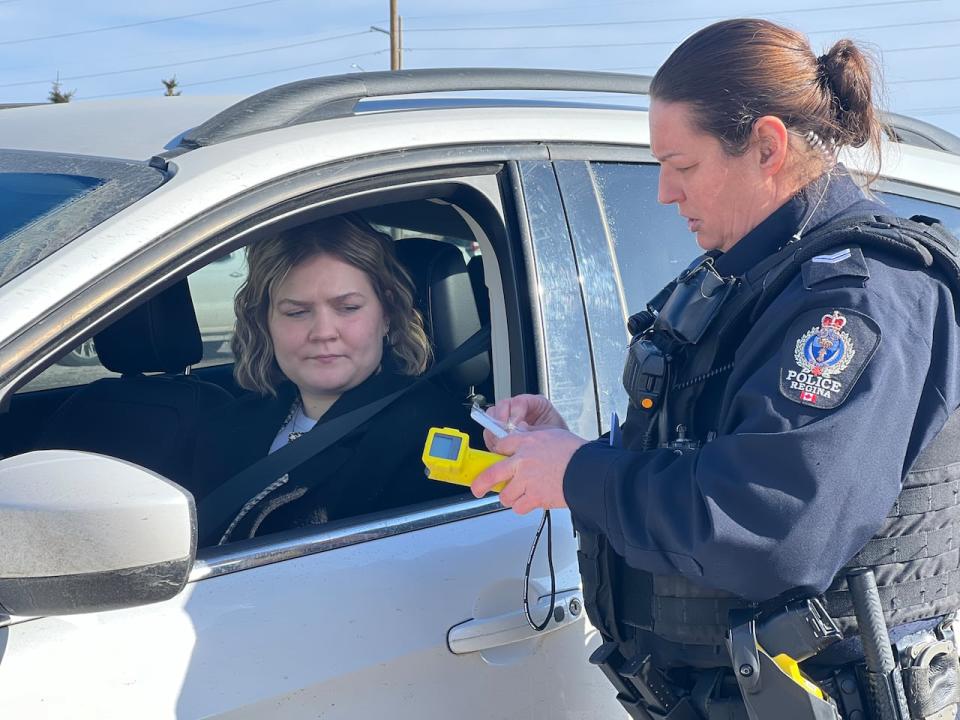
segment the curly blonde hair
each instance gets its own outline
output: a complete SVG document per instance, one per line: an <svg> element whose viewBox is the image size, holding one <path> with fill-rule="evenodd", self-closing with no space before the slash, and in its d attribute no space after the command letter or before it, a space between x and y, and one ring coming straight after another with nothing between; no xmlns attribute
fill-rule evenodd
<svg viewBox="0 0 960 720"><path fill-rule="evenodd" d="M276 362L268 324L271 301L279 287L294 267L318 255L329 255L357 268L367 275L386 314L389 329L387 343L402 373L416 376L424 371L432 355L421 315L415 306L411 278L395 256L392 240L355 215L340 215L297 227L250 245L246 250L248 276L235 295L236 326L231 348L235 357L234 376L240 387L266 395L276 395L276 386L286 378Z"/></svg>

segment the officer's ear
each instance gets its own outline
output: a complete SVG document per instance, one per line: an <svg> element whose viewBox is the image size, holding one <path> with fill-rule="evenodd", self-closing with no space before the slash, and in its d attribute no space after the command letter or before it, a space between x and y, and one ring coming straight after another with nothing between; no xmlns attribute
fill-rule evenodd
<svg viewBox="0 0 960 720"><path fill-rule="evenodd" d="M775 116L770 115L760 117L755 121L752 132L759 151L759 157L760 169L763 174L772 176L777 174L786 162L788 143L788 132L782 120Z"/></svg>

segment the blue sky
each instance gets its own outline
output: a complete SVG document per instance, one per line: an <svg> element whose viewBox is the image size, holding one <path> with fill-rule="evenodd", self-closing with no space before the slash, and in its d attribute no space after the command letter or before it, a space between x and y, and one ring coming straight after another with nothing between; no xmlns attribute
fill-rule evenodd
<svg viewBox="0 0 960 720"><path fill-rule="evenodd" d="M0 102L42 102L59 72L65 90L76 90L75 101L163 93L161 79L176 76L184 94L246 94L304 77L389 68L389 38L369 26L388 27L389 0L141 0L137 3L69 0L0 0ZM960 1L951 0L712 0L631 1L599 0L589 3L572 0L487 0L483 3L434 0L398 0L403 22L403 67L502 66L596 69L651 73L683 37L714 20L738 16L768 17L806 32L818 53L842 36L864 42L882 61L888 109L924 119L960 135Z"/></svg>

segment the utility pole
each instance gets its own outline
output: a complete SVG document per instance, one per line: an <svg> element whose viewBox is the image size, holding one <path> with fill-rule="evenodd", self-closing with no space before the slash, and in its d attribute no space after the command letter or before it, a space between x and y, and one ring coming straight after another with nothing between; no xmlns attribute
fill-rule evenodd
<svg viewBox="0 0 960 720"><path fill-rule="evenodd" d="M398 0L390 0L390 30L388 31L378 26L370 26L370 30L382 33L390 36L390 69L394 71L402 69L402 19L398 13Z"/></svg>
<svg viewBox="0 0 960 720"><path fill-rule="evenodd" d="M401 56L401 20L398 14L398 0L390 0L390 30L391 52L391 70L400 70L402 65Z"/></svg>

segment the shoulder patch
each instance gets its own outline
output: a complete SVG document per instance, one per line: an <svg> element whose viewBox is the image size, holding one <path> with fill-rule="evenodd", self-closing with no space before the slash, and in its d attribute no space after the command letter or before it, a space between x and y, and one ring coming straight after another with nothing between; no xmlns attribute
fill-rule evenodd
<svg viewBox="0 0 960 720"><path fill-rule="evenodd" d="M870 276L861 248L853 246L839 249L829 253L816 256L802 264L801 271L805 288L810 290L816 285L824 281L843 278L857 280L862 287Z"/></svg>
<svg viewBox="0 0 960 720"><path fill-rule="evenodd" d="M779 386L781 394L788 399L803 405L824 409L834 409L844 402L878 347L881 337L880 328L872 318L852 310L825 308L805 312L797 317L788 330L781 353Z"/></svg>

